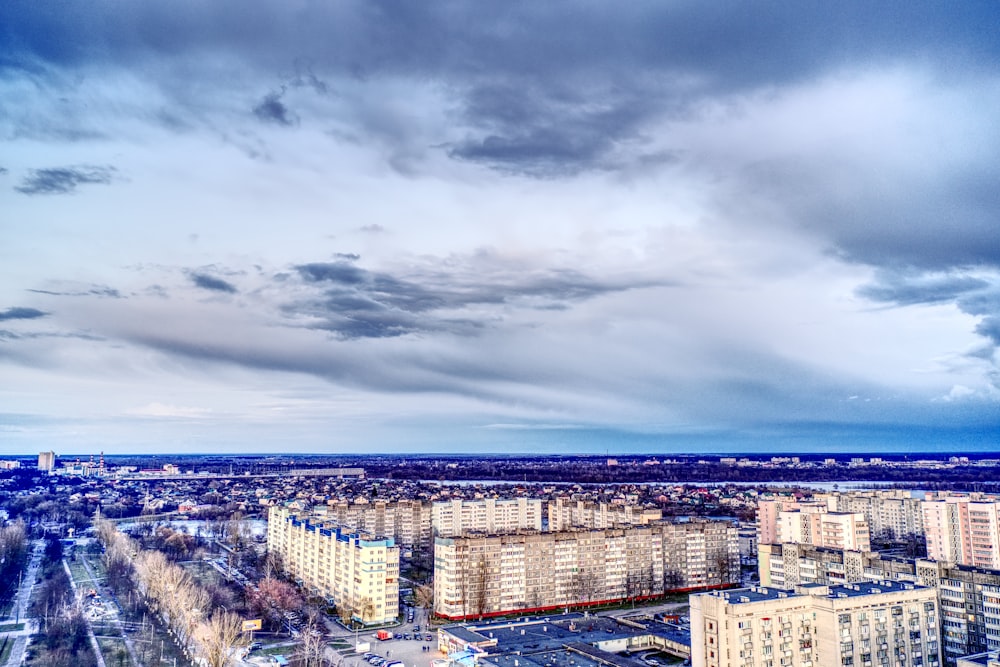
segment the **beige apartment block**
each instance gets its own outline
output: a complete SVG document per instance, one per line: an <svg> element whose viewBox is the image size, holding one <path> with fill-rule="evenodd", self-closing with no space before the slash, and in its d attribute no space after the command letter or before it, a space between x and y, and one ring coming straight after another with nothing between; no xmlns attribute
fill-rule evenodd
<svg viewBox="0 0 1000 667"><path fill-rule="evenodd" d="M541 530L544 504L542 500L525 498L503 499L488 498L477 500L467 500L459 499L432 503L432 527L438 536L457 536L467 533L495 533L512 532L520 530Z"/></svg>
<svg viewBox="0 0 1000 667"><path fill-rule="evenodd" d="M417 500L401 500L392 502L381 500L370 502L359 500L352 502L345 500L329 501L325 508L317 508L318 511L326 511L326 520L333 522L345 530L366 533L378 536L393 537L399 546L415 548L430 548L432 534L430 505Z"/></svg>
<svg viewBox="0 0 1000 667"><path fill-rule="evenodd" d="M883 490L859 490L832 492L816 496L816 500L825 500L831 511L863 514L873 538L886 541L903 540L911 536L919 536L924 534L922 507L922 499L903 489L885 489Z"/></svg>
<svg viewBox="0 0 1000 667"><path fill-rule="evenodd" d="M866 553L814 547L809 544L762 545L759 558L762 585L793 589L796 585L811 583L831 585L875 580L914 583L936 589L939 598L942 648L946 664L953 664L959 657L978 652L1000 650L1000 571L926 559L911 559L871 552Z"/></svg>
<svg viewBox="0 0 1000 667"><path fill-rule="evenodd" d="M828 511L828 506L825 501L802 501L790 496L770 496L761 498L758 502L757 522L758 526L758 544L774 544L781 543L778 533L779 520L781 513L795 511L813 511L817 512Z"/></svg>
<svg viewBox="0 0 1000 667"><path fill-rule="evenodd" d="M521 611L584 607L613 601L657 597L669 591L729 585L739 580L738 534L735 525L724 521L693 520L688 522L660 523L632 527L546 532L440 537L435 539L434 585L435 615L449 619L484 618Z"/></svg>
<svg viewBox="0 0 1000 667"><path fill-rule="evenodd" d="M937 667L941 662L937 595L934 589L901 582L864 582L839 586L803 585L791 590L762 587L691 595L691 657L693 667Z"/></svg>
<svg viewBox="0 0 1000 667"><path fill-rule="evenodd" d="M268 551L281 556L286 572L309 591L329 599L339 608L349 609L354 617L369 625L378 625L395 621L398 615L399 585L399 549L392 538L378 538L347 532L332 523L319 523L315 517L296 513L288 507L272 506L268 515Z"/></svg>
<svg viewBox="0 0 1000 667"><path fill-rule="evenodd" d="M627 504L599 503L588 500L574 500L563 498L558 498L548 503L548 530L553 531L567 530L575 528L609 528L632 525L645 525L662 519L662 513L660 509Z"/></svg>
<svg viewBox="0 0 1000 667"><path fill-rule="evenodd" d="M946 497L924 501L922 506L928 558L981 568L1000 569L1000 500L990 496L977 495L947 496Z"/></svg>

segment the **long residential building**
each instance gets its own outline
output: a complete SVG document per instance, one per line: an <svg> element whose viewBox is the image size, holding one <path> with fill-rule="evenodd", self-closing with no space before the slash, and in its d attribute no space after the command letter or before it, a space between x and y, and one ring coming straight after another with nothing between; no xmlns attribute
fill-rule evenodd
<svg viewBox="0 0 1000 667"><path fill-rule="evenodd" d="M662 512L659 508L647 507L629 504L621 504L562 498L557 498L548 504L548 529L552 531L568 530L574 528L608 528L633 525L644 525L662 519Z"/></svg>
<svg viewBox="0 0 1000 667"><path fill-rule="evenodd" d="M933 667L941 664L938 604L935 589L902 582L864 582L839 586L805 585L789 590L760 587L691 595L691 659L693 667Z"/></svg>
<svg viewBox="0 0 1000 667"><path fill-rule="evenodd" d="M308 590L326 598L339 608L348 610L352 616L367 625L379 625L395 621L398 615L399 585L399 549L392 538L349 533L332 523L319 522L314 516L299 514L287 507L274 506L269 509L267 550L281 557L286 572Z"/></svg>
<svg viewBox="0 0 1000 667"><path fill-rule="evenodd" d="M900 541L913 536L920 536L924 535L923 516L921 507L922 499L905 489L881 489L879 490L856 490L831 492L818 495L817 499L825 500L831 511L863 514L873 538L882 541Z"/></svg>
<svg viewBox="0 0 1000 667"><path fill-rule="evenodd" d="M520 497L512 499L498 499L492 498L473 500L457 499L432 503L431 513L433 529L438 536L458 536L468 533L494 533L515 532L519 530L533 530L538 531L542 529L544 505L543 500Z"/></svg>
<svg viewBox="0 0 1000 667"><path fill-rule="evenodd" d="M837 585L874 580L891 580L914 583L934 588L938 592L941 614L942 638L945 661L951 665L961 656L989 650L1000 651L1000 571L920 558L909 558L866 552L849 551L794 544L762 545L759 554L759 566L762 585L790 588L803 584Z"/></svg>
<svg viewBox="0 0 1000 667"><path fill-rule="evenodd" d="M521 611L534 611L594 605L619 600L656 597L670 591L729 586L739 579L739 554L737 528L727 521L694 520L683 522L660 522L644 526L552 532L532 532L435 538L434 589L435 615L449 619L483 618Z"/></svg>
<svg viewBox="0 0 1000 667"><path fill-rule="evenodd" d="M325 518L347 531L367 533L380 536L393 537L399 546L421 549L430 549L432 536L431 511L430 505L417 500L407 500L391 501L377 500L370 502L358 500L351 502L344 500L328 501L325 510Z"/></svg>

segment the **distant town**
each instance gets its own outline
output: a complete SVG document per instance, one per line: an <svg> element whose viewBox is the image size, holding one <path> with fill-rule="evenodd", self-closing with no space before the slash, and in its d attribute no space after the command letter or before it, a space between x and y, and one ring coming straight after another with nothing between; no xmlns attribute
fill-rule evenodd
<svg viewBox="0 0 1000 667"><path fill-rule="evenodd" d="M52 451L0 460L0 573L3 577L0 665L310 665L414 667L656 667L677 663L714 667L905 666L994 667L1000 637L1000 458L973 455L869 456L318 456L314 455L64 456Z"/></svg>

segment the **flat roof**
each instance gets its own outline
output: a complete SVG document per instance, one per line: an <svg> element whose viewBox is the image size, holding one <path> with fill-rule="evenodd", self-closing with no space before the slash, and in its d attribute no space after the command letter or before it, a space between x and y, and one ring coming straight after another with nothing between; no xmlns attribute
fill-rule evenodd
<svg viewBox="0 0 1000 667"><path fill-rule="evenodd" d="M911 590L923 590L927 587L903 581L866 581L839 585L803 584L792 590L769 587L758 587L711 592L701 594L724 598L731 604L741 604L786 598L794 598L810 596L830 598L855 597Z"/></svg>

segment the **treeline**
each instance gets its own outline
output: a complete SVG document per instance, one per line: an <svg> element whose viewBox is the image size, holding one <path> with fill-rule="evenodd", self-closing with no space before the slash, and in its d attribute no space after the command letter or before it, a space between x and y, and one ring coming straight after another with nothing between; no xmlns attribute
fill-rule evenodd
<svg viewBox="0 0 1000 667"><path fill-rule="evenodd" d="M242 618L237 614L219 609L209 614L210 599L207 593L184 568L172 562L161 551L141 549L139 543L120 532L110 521L101 521L96 524L97 537L105 548L104 559L109 584L119 595L131 589L137 591L151 611L157 613L171 631L181 647L196 651L209 667L225 667L233 650L246 643L242 630Z"/></svg>

